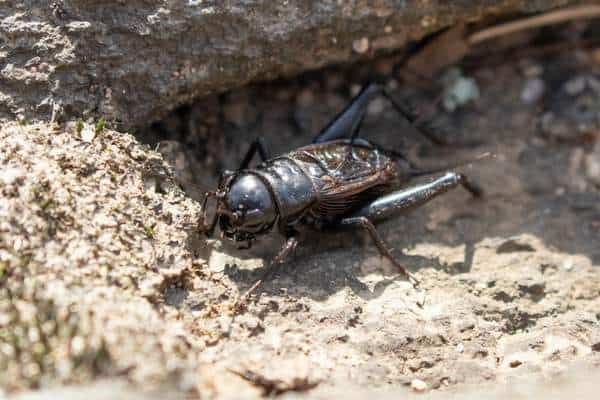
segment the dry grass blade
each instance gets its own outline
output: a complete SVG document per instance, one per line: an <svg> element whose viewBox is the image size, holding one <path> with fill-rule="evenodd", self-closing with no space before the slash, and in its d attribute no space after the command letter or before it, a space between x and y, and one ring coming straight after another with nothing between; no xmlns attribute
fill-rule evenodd
<svg viewBox="0 0 600 400"><path fill-rule="evenodd" d="M545 13L541 15L510 22L485 29L470 35L467 41L471 46L491 39L497 37L513 33L524 30L562 23L578 19L591 19L600 17L600 5L588 5L584 6L571 7L552 12Z"/></svg>

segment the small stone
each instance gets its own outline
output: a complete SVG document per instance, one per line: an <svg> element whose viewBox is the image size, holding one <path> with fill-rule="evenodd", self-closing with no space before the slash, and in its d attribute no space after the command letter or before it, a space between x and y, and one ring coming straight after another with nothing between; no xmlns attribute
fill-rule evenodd
<svg viewBox="0 0 600 400"><path fill-rule="evenodd" d="M533 65L528 65L524 67L523 72L524 75L529 78L535 78L540 76L544 73L544 69L543 66L536 64L531 64Z"/></svg>
<svg viewBox="0 0 600 400"><path fill-rule="evenodd" d="M447 112L451 112L464 105L478 98L480 94L478 85L473 78L463 76L461 71L458 69L451 69L443 76L442 81L445 87L445 93L442 103Z"/></svg>
<svg viewBox="0 0 600 400"><path fill-rule="evenodd" d="M576 96L585 90L586 86L586 78L583 76L573 78L565 83L564 88L565 92L571 96Z"/></svg>
<svg viewBox="0 0 600 400"><path fill-rule="evenodd" d="M566 271L570 271L573 269L574 265L574 263L572 259L568 259L564 261L562 265L563 267Z"/></svg>
<svg viewBox="0 0 600 400"><path fill-rule="evenodd" d="M520 366L521 364L522 366L522 362L518 360L514 360L509 363L510 368L516 368Z"/></svg>
<svg viewBox="0 0 600 400"><path fill-rule="evenodd" d="M533 104L539 101L542 97L545 91L545 84L543 80L539 78L528 79L521 93L521 100L526 104Z"/></svg>
<svg viewBox="0 0 600 400"><path fill-rule="evenodd" d="M413 379L411 382L411 387L414 391L419 392L423 392L428 389L426 388L428 387L427 383L419 379Z"/></svg>
<svg viewBox="0 0 600 400"><path fill-rule="evenodd" d="M360 54L362 54L368 51L370 46L369 39L365 37L363 37L363 38L355 40L352 45L354 51Z"/></svg>
<svg viewBox="0 0 600 400"><path fill-rule="evenodd" d="M75 336L71 341L71 351L72 351L74 355L78 356L82 354L85 348L85 343L84 339L80 336Z"/></svg>
<svg viewBox="0 0 600 400"><path fill-rule="evenodd" d="M464 345L463 343L459 343L456 347L456 351L459 353L463 353L464 351Z"/></svg>
<svg viewBox="0 0 600 400"><path fill-rule="evenodd" d="M85 125L81 132L81 139L83 142L90 143L92 142L96 135L95 129L90 125Z"/></svg>
<svg viewBox="0 0 600 400"><path fill-rule="evenodd" d="M376 98L376 99L372 101L370 105L368 107L368 114L371 116L376 117L381 115L385 109L386 103L385 105L385 100L382 98Z"/></svg>

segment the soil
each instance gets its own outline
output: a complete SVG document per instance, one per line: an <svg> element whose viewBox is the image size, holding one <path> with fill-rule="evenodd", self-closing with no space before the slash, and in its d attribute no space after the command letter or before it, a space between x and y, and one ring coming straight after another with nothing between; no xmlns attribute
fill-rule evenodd
<svg viewBox="0 0 600 400"><path fill-rule="evenodd" d="M148 391L155 395L251 398L274 396L310 398L396 396L399 392L470 393L477 387L495 395L498 384L531 382L534 394L576 368L597 377L600 352L600 86L598 50L587 49L541 58L524 58L481 68L464 68L463 75L477 83L478 97L450 112L436 105L434 122L448 146L435 146L404 122L385 101L373 103L363 126L363 136L403 152L417 164L443 166L491 151L494 157L458 168L485 188L485 196L479 200L458 189L407 215L381 224L378 229L398 258L422 282L418 289L412 287L360 232L329 235L309 233L290 261L286 262L239 314L232 307L237 297L257 279L282 242L275 233L247 251L217 239L206 242L197 229L201 216L198 194L214 185L222 168L235 169L253 138L262 134L274 155L307 143L344 105L366 80L388 76L384 83L399 97L424 110L447 85L439 81L423 87L403 87L393 77L393 59L304 75L297 79L253 86L191 105L134 137L91 126L7 125L2 129L1 291L0 320L0 365L6 372L0 379L6 392L63 384L96 384L75 392L82 398L90 390L123 395Z"/></svg>

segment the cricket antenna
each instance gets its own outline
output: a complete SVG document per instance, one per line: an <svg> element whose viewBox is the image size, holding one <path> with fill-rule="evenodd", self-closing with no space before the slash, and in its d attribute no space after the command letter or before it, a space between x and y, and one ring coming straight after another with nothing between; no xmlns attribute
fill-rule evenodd
<svg viewBox="0 0 600 400"><path fill-rule="evenodd" d="M410 174L411 177L416 177L429 175L464 166L477 162L490 157L496 157L493 153L489 152L485 152L471 159L461 161L453 164L449 164L444 166L432 168L415 168L411 169Z"/></svg>

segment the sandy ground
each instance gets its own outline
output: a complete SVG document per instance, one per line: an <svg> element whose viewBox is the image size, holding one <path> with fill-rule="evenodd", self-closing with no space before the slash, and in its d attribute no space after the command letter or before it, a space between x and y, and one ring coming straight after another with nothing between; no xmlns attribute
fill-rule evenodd
<svg viewBox="0 0 600 400"><path fill-rule="evenodd" d="M600 65L592 52L577 52L545 60L526 60L467 72L477 82L480 98L452 112L440 110L435 122L446 129L451 146L435 147L401 122L386 103L375 102L363 127L366 137L401 151L421 165L441 165L492 150L496 157L460 169L485 187L486 197L475 200L459 189L406 216L382 224L378 228L399 258L422 282L420 289L412 288L360 233L308 236L290 262L286 263L240 315L231 309L238 294L253 283L281 241L275 235L247 252L219 240L206 242L196 229L200 214L197 192L214 185L220 168L235 168L254 135L263 135L275 154L305 143L348 101L355 82L366 78L365 67L306 75L299 80L256 86L196 104L135 137L89 126L4 125L1 136L2 172L1 180L0 241L0 368L0 382L7 393L66 384L96 384L73 389L73 398L97 395L131 397L147 391L155 396L249 398L279 394L289 398L392 396L406 392L428 392L431 398L485 394L517 398L558 386L554 394L571 387L590 393L575 377L590 383L600 361L600 141ZM390 80L387 84L399 96L427 100ZM148 142L167 159L138 141ZM537 86L545 90L530 99Z"/></svg>

